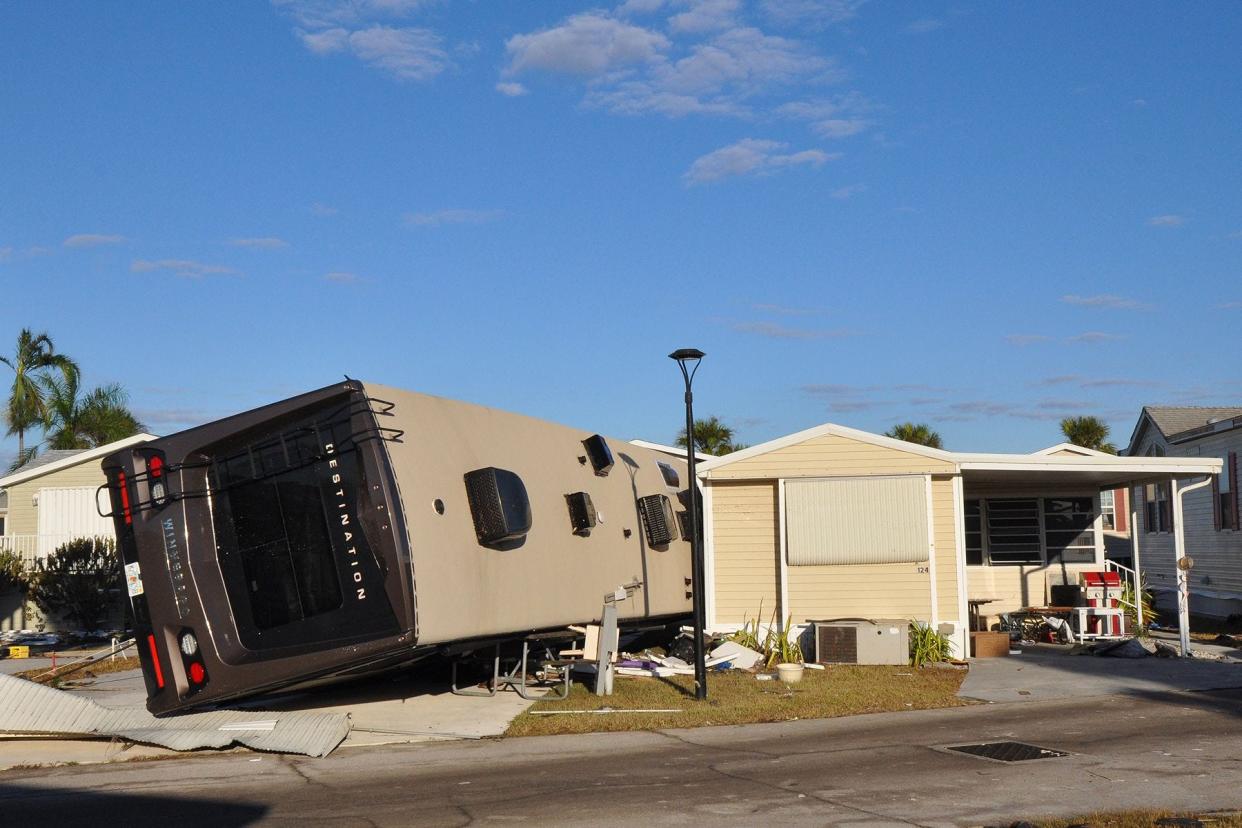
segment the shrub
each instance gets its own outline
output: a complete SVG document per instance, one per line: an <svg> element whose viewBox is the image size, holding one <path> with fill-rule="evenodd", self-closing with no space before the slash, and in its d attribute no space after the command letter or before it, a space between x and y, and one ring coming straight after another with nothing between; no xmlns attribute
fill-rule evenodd
<svg viewBox="0 0 1242 828"><path fill-rule="evenodd" d="M63 615L84 630L93 630L123 603L121 597L124 578L113 540L98 538L79 538L68 542L58 548L44 560L38 562L30 578L29 597L47 615Z"/></svg>
<svg viewBox="0 0 1242 828"><path fill-rule="evenodd" d="M0 551L0 593L6 592L12 589L25 590L29 582L29 574L21 558L12 552Z"/></svg>
<svg viewBox="0 0 1242 828"><path fill-rule="evenodd" d="M916 621L911 624L909 646L911 666L921 667L927 664L944 661L948 659L951 653L951 648L949 639L927 624Z"/></svg>

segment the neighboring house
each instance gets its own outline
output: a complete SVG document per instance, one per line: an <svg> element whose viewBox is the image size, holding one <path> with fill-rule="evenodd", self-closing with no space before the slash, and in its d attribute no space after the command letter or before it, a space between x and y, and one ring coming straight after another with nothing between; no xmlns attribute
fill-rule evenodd
<svg viewBox="0 0 1242 828"><path fill-rule="evenodd" d="M1037 454L969 454L934 449L832 424L827 424L704 462L699 466L704 492L708 627L727 631L755 618L762 604L765 625L772 615L800 624L820 618L908 618L943 628L958 654L966 653L972 603L984 618L1023 607L1046 605L1051 584L1077 583L1078 572L1104 568L1104 531L1099 494L1131 483L1164 482L1214 472L1219 463L1196 459L1119 457L1058 446Z"/></svg>
<svg viewBox="0 0 1242 828"><path fill-rule="evenodd" d="M1174 457L1219 458L1223 467L1210 486L1187 493L1184 500L1186 551L1195 563L1188 578L1193 613L1221 618L1242 612L1242 525L1239 520L1239 483L1238 458L1242 453L1242 407L1172 407L1148 406L1143 408L1124 454L1133 457ZM1162 608L1173 607L1171 592L1176 587L1176 571L1173 565L1174 519L1171 488L1166 484L1151 484L1133 490L1134 538L1142 571Z"/></svg>
<svg viewBox="0 0 1242 828"><path fill-rule="evenodd" d="M0 478L0 496L7 500L7 510L0 538L0 549L16 553L29 565L51 553L58 546L76 537L114 537L111 519L100 517L95 493L106 481L100 465L102 458L113 451L153 439L153 435L143 433L93 449L46 451L14 472ZM0 630L22 628L30 621L20 595L0 596Z"/></svg>

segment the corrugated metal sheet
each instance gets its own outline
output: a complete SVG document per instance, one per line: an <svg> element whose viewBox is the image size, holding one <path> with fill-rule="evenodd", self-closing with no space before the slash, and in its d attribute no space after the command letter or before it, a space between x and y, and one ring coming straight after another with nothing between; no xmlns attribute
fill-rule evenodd
<svg viewBox="0 0 1242 828"><path fill-rule="evenodd" d="M37 533L44 536L101 537L111 538L115 535L111 518L100 517L96 501L96 487L73 487L69 488L41 488L38 492L38 511Z"/></svg>
<svg viewBox="0 0 1242 828"><path fill-rule="evenodd" d="M785 483L785 501L788 563L792 566L809 565L907 563L929 560L926 484L923 475L911 476L802 480L790 480Z"/></svg>
<svg viewBox="0 0 1242 828"><path fill-rule="evenodd" d="M347 715L331 713L289 712L275 713L227 711L190 714L157 719L144 709L104 707L88 699L11 676L0 675L0 732L16 734L48 734L97 737L112 737L179 750L226 747L236 743L259 750L324 757L341 743L350 731Z"/></svg>

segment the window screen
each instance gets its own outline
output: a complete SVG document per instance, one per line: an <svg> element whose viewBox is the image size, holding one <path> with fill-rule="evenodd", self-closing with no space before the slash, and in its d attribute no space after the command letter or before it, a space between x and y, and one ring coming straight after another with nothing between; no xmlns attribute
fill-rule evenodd
<svg viewBox="0 0 1242 828"><path fill-rule="evenodd" d="M1089 563L1095 561L1094 512L1092 498L1088 497L1046 498L1044 504L1045 537L1049 562L1060 560L1066 563Z"/></svg>
<svg viewBox="0 0 1242 828"><path fill-rule="evenodd" d="M922 476L828 479L788 481L785 488L785 501L788 563L792 566L923 562L929 559L926 484Z"/></svg>
<svg viewBox="0 0 1242 828"><path fill-rule="evenodd" d="M1043 563L1041 546L1039 504L1036 498L1024 499L988 499L987 504L987 541L990 563Z"/></svg>

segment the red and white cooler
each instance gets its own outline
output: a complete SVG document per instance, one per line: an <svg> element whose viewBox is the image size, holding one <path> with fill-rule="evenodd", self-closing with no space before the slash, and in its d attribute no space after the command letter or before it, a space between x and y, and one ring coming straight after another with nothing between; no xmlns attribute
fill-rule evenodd
<svg viewBox="0 0 1242 828"><path fill-rule="evenodd" d="M1111 571L1081 572L1079 577L1086 605L1093 608L1121 609L1122 584L1119 573ZM1086 629L1081 631L1093 636L1121 637L1125 635L1126 620L1123 613L1096 614L1088 611L1086 621Z"/></svg>

